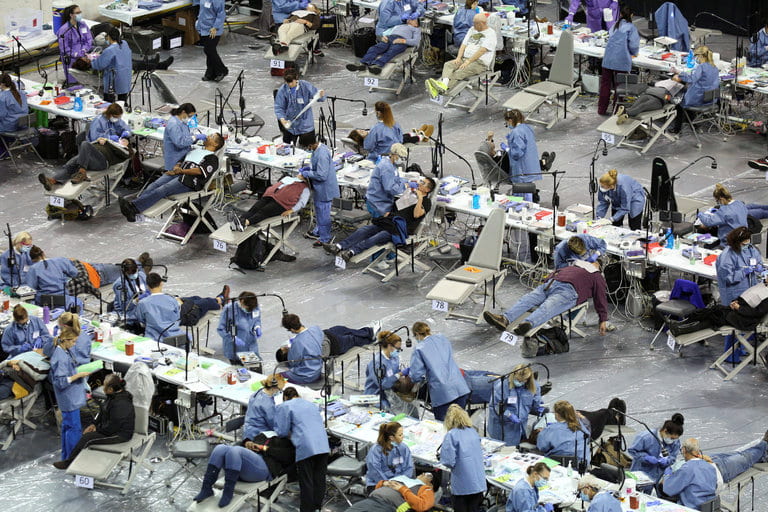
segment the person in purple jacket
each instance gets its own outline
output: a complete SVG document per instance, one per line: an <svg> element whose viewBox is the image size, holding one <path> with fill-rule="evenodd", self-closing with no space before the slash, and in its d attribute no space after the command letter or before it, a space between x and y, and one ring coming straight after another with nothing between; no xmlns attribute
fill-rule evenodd
<svg viewBox="0 0 768 512"><path fill-rule="evenodd" d="M93 38L89 28L82 18L82 10L78 5L74 4L64 9L62 13L62 19L63 23L57 33L60 55L67 83L77 83L77 80L69 74L69 70L74 62L78 59L85 56L93 48Z"/></svg>
<svg viewBox="0 0 768 512"><path fill-rule="evenodd" d="M571 0L568 15L565 20L571 24L575 15L581 3L584 3L587 21L587 25L593 33L602 30L608 30L619 17L619 4L617 0ZM610 9L611 13L610 19L606 19L604 12L605 9Z"/></svg>

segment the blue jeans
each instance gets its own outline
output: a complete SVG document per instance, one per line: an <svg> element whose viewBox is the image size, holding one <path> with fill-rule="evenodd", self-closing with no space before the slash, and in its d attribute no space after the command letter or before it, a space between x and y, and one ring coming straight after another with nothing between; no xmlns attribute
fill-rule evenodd
<svg viewBox="0 0 768 512"><path fill-rule="evenodd" d="M747 204L746 207L747 207L748 215L752 216L758 219L763 219L768 218L768 205L764 204Z"/></svg>
<svg viewBox="0 0 768 512"><path fill-rule="evenodd" d="M361 60L361 63L369 66L372 65L383 66L397 55L405 51L408 46L405 44L394 44L390 42L379 41L374 46L370 47L364 56ZM394 36L390 36L390 40L393 38L398 38Z"/></svg>
<svg viewBox="0 0 768 512"><path fill-rule="evenodd" d="M62 416L61 429L61 452L62 450L61 460L68 460L72 451L82 436L82 429L80 415L80 409L70 411L61 411Z"/></svg>
<svg viewBox="0 0 768 512"><path fill-rule="evenodd" d="M100 277L101 282L101 286L112 285L116 280L120 278L121 272L121 267L117 265L111 264L106 264L96 263L92 265L98 273Z"/></svg>
<svg viewBox="0 0 768 512"><path fill-rule="evenodd" d="M457 398L451 402L437 406L433 405L432 410L434 416L436 420L440 421L444 420L448 409L452 404L456 404L463 408L465 407L467 399L469 395L468 394Z"/></svg>
<svg viewBox="0 0 768 512"><path fill-rule="evenodd" d="M182 297L182 300L191 301L199 307L201 311L201 317L210 311L213 311L221 309L221 307L216 299L217 298L205 298L198 296L190 296L188 297Z"/></svg>
<svg viewBox="0 0 768 512"><path fill-rule="evenodd" d="M719 469L725 483L729 482L748 469L765 458L768 445L765 441L760 441L758 444L745 450L738 452L716 454L711 456L713 461Z"/></svg>
<svg viewBox="0 0 768 512"><path fill-rule="evenodd" d="M546 291L545 289L550 283L544 283L525 295L513 306L502 314L512 323L518 318L532 308L537 308L523 320L529 322L534 328L540 325L577 305L578 297L576 290L572 285L554 280Z"/></svg>
<svg viewBox="0 0 768 512"><path fill-rule="evenodd" d="M317 235L320 241L324 243L329 243L331 240L331 227L332 223L331 216L331 209L332 201L314 201L316 223L316 227L313 232Z"/></svg>
<svg viewBox="0 0 768 512"><path fill-rule="evenodd" d="M391 241L391 234L385 230L375 225L371 224L359 228L339 244L343 250L349 250L357 254L373 246L385 244Z"/></svg>
<svg viewBox="0 0 768 512"><path fill-rule="evenodd" d="M239 480L249 482L257 482L269 480L271 476L265 462L262 457L252 451L240 446L219 445L214 448L209 460L209 464L215 466L220 469L239 471Z"/></svg>
<svg viewBox="0 0 768 512"><path fill-rule="evenodd" d="M192 191L193 190L180 182L179 176L163 174L161 177L147 187L143 193L139 197L132 201L132 203L140 213L150 207L160 200L169 196Z"/></svg>

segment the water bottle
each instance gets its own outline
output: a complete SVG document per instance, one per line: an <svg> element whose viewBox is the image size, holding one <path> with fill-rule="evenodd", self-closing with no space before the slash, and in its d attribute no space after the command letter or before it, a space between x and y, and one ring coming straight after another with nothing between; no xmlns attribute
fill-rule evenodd
<svg viewBox="0 0 768 512"><path fill-rule="evenodd" d="M43 309L43 323L47 324L50 323L50 309L48 306L44 306Z"/></svg>
<svg viewBox="0 0 768 512"><path fill-rule="evenodd" d="M687 58L687 63L686 61L687 68L691 69L695 67L695 62L694 55L692 47L689 51Z"/></svg>
<svg viewBox="0 0 768 512"><path fill-rule="evenodd" d="M671 228L667 228L666 237L666 248L669 249L674 249L674 235L672 234L672 230Z"/></svg>
<svg viewBox="0 0 768 512"><path fill-rule="evenodd" d="M82 112L83 110L83 101L81 97L80 98L80 93L78 92L75 97L73 110L77 112Z"/></svg>
<svg viewBox="0 0 768 512"><path fill-rule="evenodd" d="M478 193L474 193L472 197L472 209L476 210L480 208L480 196Z"/></svg>

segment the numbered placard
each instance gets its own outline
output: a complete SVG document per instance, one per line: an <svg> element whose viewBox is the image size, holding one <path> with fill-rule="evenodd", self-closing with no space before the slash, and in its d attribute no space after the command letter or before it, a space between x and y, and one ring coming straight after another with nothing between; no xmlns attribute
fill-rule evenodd
<svg viewBox="0 0 768 512"><path fill-rule="evenodd" d="M146 221L146 217L143 215L138 214L135 216L136 222L144 222Z"/></svg>
<svg viewBox="0 0 768 512"><path fill-rule="evenodd" d="M439 300L433 300L432 303L432 309L438 311L444 312L448 312L449 306L447 302Z"/></svg>
<svg viewBox="0 0 768 512"><path fill-rule="evenodd" d="M336 256L335 259L335 266L340 269L345 270L346 268L346 261L340 256Z"/></svg>
<svg viewBox="0 0 768 512"><path fill-rule="evenodd" d="M227 243L221 240L213 239L213 248L216 250L223 252L227 252L228 246L227 248Z"/></svg>
<svg viewBox="0 0 768 512"><path fill-rule="evenodd" d="M379 83L379 79L374 77L365 77L363 81L365 87L378 87Z"/></svg>
<svg viewBox="0 0 768 512"><path fill-rule="evenodd" d="M76 487L91 489L95 488L94 487L94 480L92 477L80 475L76 475L74 481Z"/></svg>
<svg viewBox="0 0 768 512"><path fill-rule="evenodd" d="M284 69L285 67L285 62L284 60L276 59L271 59L270 62L270 67L276 69Z"/></svg>
<svg viewBox="0 0 768 512"><path fill-rule="evenodd" d="M438 96L434 98L430 98L430 101L442 106L444 102L444 98L442 95L438 95Z"/></svg>
<svg viewBox="0 0 768 512"><path fill-rule="evenodd" d="M668 333L667 338L667 346L673 351L675 350L676 342L674 338L671 333Z"/></svg>
<svg viewBox="0 0 768 512"><path fill-rule="evenodd" d="M513 333L508 331L504 331L500 337L500 341L510 345L510 346L514 346L520 341L520 337Z"/></svg>
<svg viewBox="0 0 768 512"><path fill-rule="evenodd" d="M601 138L608 144L612 146L615 142L615 138L613 134L602 132Z"/></svg>
<svg viewBox="0 0 768 512"><path fill-rule="evenodd" d="M49 203L50 205L55 207L64 208L65 204L65 200L63 197L55 196L50 196L49 199Z"/></svg>

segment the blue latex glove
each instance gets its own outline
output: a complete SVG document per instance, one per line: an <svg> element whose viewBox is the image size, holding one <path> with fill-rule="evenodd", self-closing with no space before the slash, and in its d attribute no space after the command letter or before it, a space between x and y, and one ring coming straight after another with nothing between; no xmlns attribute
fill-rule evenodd
<svg viewBox="0 0 768 512"><path fill-rule="evenodd" d="M300 4L300 8L303 9L304 9L308 6L309 2L308 0L301 0Z"/></svg>
<svg viewBox="0 0 768 512"><path fill-rule="evenodd" d="M597 261L600 255L599 251L597 251L590 254L586 261L591 263Z"/></svg>
<svg viewBox="0 0 768 512"><path fill-rule="evenodd" d="M300 174L304 174L302 173L307 172L311 170L311 166L304 166L300 168L298 172Z"/></svg>
<svg viewBox="0 0 768 512"><path fill-rule="evenodd" d="M505 411L504 416L506 420L511 422L514 423L519 423L521 422L517 415L516 415L510 411Z"/></svg>
<svg viewBox="0 0 768 512"><path fill-rule="evenodd" d="M25 342L26 343L22 344L21 349L22 352L27 352L32 350L33 346L31 343Z"/></svg>
<svg viewBox="0 0 768 512"><path fill-rule="evenodd" d="M127 130L126 130L122 132L120 136L122 138L128 138L131 136L131 132Z"/></svg>
<svg viewBox="0 0 768 512"><path fill-rule="evenodd" d="M419 184L416 182L410 181L408 184L411 189L415 189L418 188Z"/></svg>
<svg viewBox="0 0 768 512"><path fill-rule="evenodd" d="M408 368L405 368L400 371L401 375L406 376L408 376L410 373L410 367L406 367Z"/></svg>
<svg viewBox="0 0 768 512"><path fill-rule="evenodd" d="M762 273L765 271L765 267L761 264L758 264L755 268L755 272L758 273Z"/></svg>
<svg viewBox="0 0 768 512"><path fill-rule="evenodd" d="M419 18L419 16L418 12L413 12L409 17L410 20L415 20Z"/></svg>
<svg viewBox="0 0 768 512"><path fill-rule="evenodd" d="M407 13L402 13L400 19L402 23L406 23L409 18L409 14Z"/></svg>
<svg viewBox="0 0 768 512"><path fill-rule="evenodd" d="M151 295L151 292L149 291L144 291L144 292L140 294L138 298L140 300Z"/></svg>
<svg viewBox="0 0 768 512"><path fill-rule="evenodd" d="M261 326L256 326L254 330L254 333L257 338L260 338L262 335L262 331Z"/></svg>
<svg viewBox="0 0 768 512"><path fill-rule="evenodd" d="M659 459L656 457L649 455L645 455L643 458L644 461L649 464L655 465L659 463Z"/></svg>
<svg viewBox="0 0 768 512"><path fill-rule="evenodd" d="M753 272L754 274L754 268L752 267L748 267L743 269L743 273L744 277L749 277Z"/></svg>
<svg viewBox="0 0 768 512"><path fill-rule="evenodd" d="M667 455L667 457L660 457L658 460L659 465L664 466L662 467L667 467L671 465L670 459Z"/></svg>
<svg viewBox="0 0 768 512"><path fill-rule="evenodd" d="M539 406L536 411L539 416L544 415L547 410L547 408L543 406Z"/></svg>
<svg viewBox="0 0 768 512"><path fill-rule="evenodd" d="M509 147L506 143L502 142L501 144L500 142L500 147L502 151L508 151Z"/></svg>
<svg viewBox="0 0 768 512"><path fill-rule="evenodd" d="M546 512L552 512L554 509L554 505L551 503L550 503L543 504L543 505Z"/></svg>
<svg viewBox="0 0 768 512"><path fill-rule="evenodd" d="M194 135L196 141L205 141L207 138L208 137L204 134L200 133Z"/></svg>
<svg viewBox="0 0 768 512"><path fill-rule="evenodd" d="M119 137L116 135L110 135L109 134L108 139L114 142L118 142L119 141Z"/></svg>
<svg viewBox="0 0 768 512"><path fill-rule="evenodd" d="M37 339L34 344L34 347L32 348L39 349L43 348L43 343L41 339Z"/></svg>

